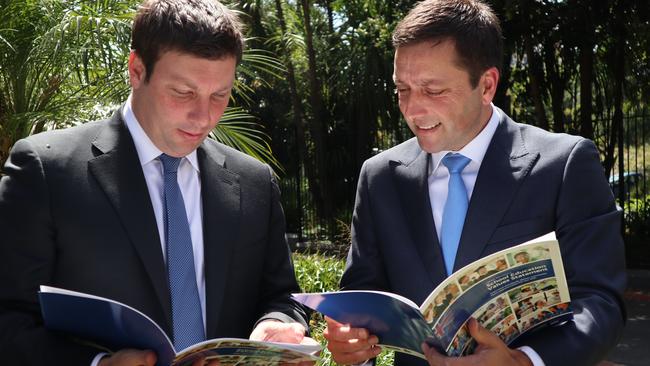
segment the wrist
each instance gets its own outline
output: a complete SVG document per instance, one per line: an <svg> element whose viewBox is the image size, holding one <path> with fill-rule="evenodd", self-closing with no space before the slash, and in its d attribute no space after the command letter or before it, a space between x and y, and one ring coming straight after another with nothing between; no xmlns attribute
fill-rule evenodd
<svg viewBox="0 0 650 366"><path fill-rule="evenodd" d="M524 366L533 366L533 363L526 353L518 349L513 349L515 350L512 350L511 354L517 365Z"/></svg>

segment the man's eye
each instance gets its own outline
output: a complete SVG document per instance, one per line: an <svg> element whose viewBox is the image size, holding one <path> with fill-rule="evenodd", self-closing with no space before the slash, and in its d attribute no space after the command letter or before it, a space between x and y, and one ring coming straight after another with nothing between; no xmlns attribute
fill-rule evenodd
<svg viewBox="0 0 650 366"><path fill-rule="evenodd" d="M444 92L441 90L425 90L425 93L428 95L433 96L437 96L442 94Z"/></svg>
<svg viewBox="0 0 650 366"><path fill-rule="evenodd" d="M395 91L396 94L402 94L409 91L408 90L407 88L396 88Z"/></svg>
<svg viewBox="0 0 650 366"><path fill-rule="evenodd" d="M186 97L191 95L191 91L187 91L175 89L173 89L174 94L178 95L176 96Z"/></svg>

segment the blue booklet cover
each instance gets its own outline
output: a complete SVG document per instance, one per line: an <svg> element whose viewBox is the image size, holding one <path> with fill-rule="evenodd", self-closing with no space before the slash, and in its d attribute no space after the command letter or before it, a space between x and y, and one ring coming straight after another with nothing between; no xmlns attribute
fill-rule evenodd
<svg viewBox="0 0 650 366"><path fill-rule="evenodd" d="M208 360L217 359L222 366L239 364L256 365L267 365L306 361L315 361L319 359L315 354L321 351L320 346L251 341L246 339L224 338L205 341L176 352L171 341L160 327L151 319L143 313L127 305L108 299L78 292L41 285L39 296L43 318L47 329L64 332L92 341L114 350L125 348L150 349L157 353L157 366L180 366L191 365L194 360L202 356Z"/></svg>
<svg viewBox="0 0 650 366"><path fill-rule="evenodd" d="M368 329L370 333L378 336L381 344L388 345L403 352L419 355L422 341L433 336L433 330L426 322L416 304L406 298L390 293L375 291L342 291L336 292L313 294L294 294L293 299L341 323L350 324L355 327Z"/></svg>
<svg viewBox="0 0 650 366"><path fill-rule="evenodd" d="M498 335L508 345L521 335L538 328L562 322L572 318L569 293L558 243L553 232L520 245L509 248L478 260L457 271L436 287L420 307L408 299L392 293L377 291L346 291L293 295L295 300L339 322L360 328L366 328L372 334L378 336L380 345L390 349L423 358L421 345L424 341L450 356L459 356L471 354L476 346L468 331L467 322L472 317L478 320L481 325Z"/></svg>

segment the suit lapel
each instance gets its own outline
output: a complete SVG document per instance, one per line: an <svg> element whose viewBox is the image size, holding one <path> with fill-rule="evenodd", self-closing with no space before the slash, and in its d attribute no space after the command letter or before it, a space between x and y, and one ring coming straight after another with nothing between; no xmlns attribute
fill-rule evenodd
<svg viewBox="0 0 650 366"><path fill-rule="evenodd" d="M430 162L430 155L418 148L415 159L411 161L407 159L397 162L394 173L396 186L399 192L408 227L410 227L411 241L416 248L433 285L438 285L446 276L442 254L438 240L431 209L428 186L428 166Z"/></svg>
<svg viewBox="0 0 650 366"><path fill-rule="evenodd" d="M516 193L520 184L526 177L539 157L539 153L531 153L527 151L520 131L512 121L501 111L503 116L483 160L469 205L462 235L454 266L454 270L461 268L480 257L489 239L499 224Z"/></svg>
<svg viewBox="0 0 650 366"><path fill-rule="evenodd" d="M241 215L239 175L226 169L225 155L212 144L206 142L197 150L201 177L203 213L205 270L206 284L206 310L207 338L215 338L223 300L226 295L225 290L231 255L237 241Z"/></svg>
<svg viewBox="0 0 650 366"><path fill-rule="evenodd" d="M92 145L103 153L88 162L90 171L104 191L109 200L115 209L149 276L158 298L156 302L160 304L166 317L166 324L161 324L171 335L171 305L166 273L157 226L151 202L143 173L132 138L125 125L118 110L113 116L108 125L102 129Z"/></svg>

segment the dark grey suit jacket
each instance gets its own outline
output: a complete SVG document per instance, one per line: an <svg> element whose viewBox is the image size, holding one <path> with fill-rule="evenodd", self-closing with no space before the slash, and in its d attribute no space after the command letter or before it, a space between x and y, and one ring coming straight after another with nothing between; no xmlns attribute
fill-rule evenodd
<svg viewBox="0 0 650 366"><path fill-rule="evenodd" d="M89 123L69 129L39 134L17 142L5 167L6 175L0 181L0 353L4 362L29 365L45 364L88 365L98 350L43 329L37 297L38 286L45 284L107 297L127 304L147 314L171 336L171 307L167 280L156 222L144 177L131 136L118 112L109 120ZM207 139L198 149L203 209L207 337L248 337L255 323L266 317L305 323L305 311L287 297L291 292L299 291L284 236L284 217L279 200L279 191L269 167L241 153Z"/></svg>
<svg viewBox="0 0 650 366"><path fill-rule="evenodd" d="M620 234L621 215L616 209L612 193L606 181L596 148L591 141L575 136L550 133L534 127L516 123L506 116L500 122L482 163L470 202L454 266L455 271L479 258L555 230L560 244L575 315L575 320L560 326L543 330L518 340L517 345L530 345L549 366L562 365L592 365L616 343L624 323L624 308L622 294L625 285L624 248ZM446 276L444 263L431 211L427 180L430 155L422 151L414 138L366 161L360 173L352 225L352 245L341 284L344 289L377 289L396 292L420 304ZM425 362L399 354L395 362L400 365L419 365Z"/></svg>

